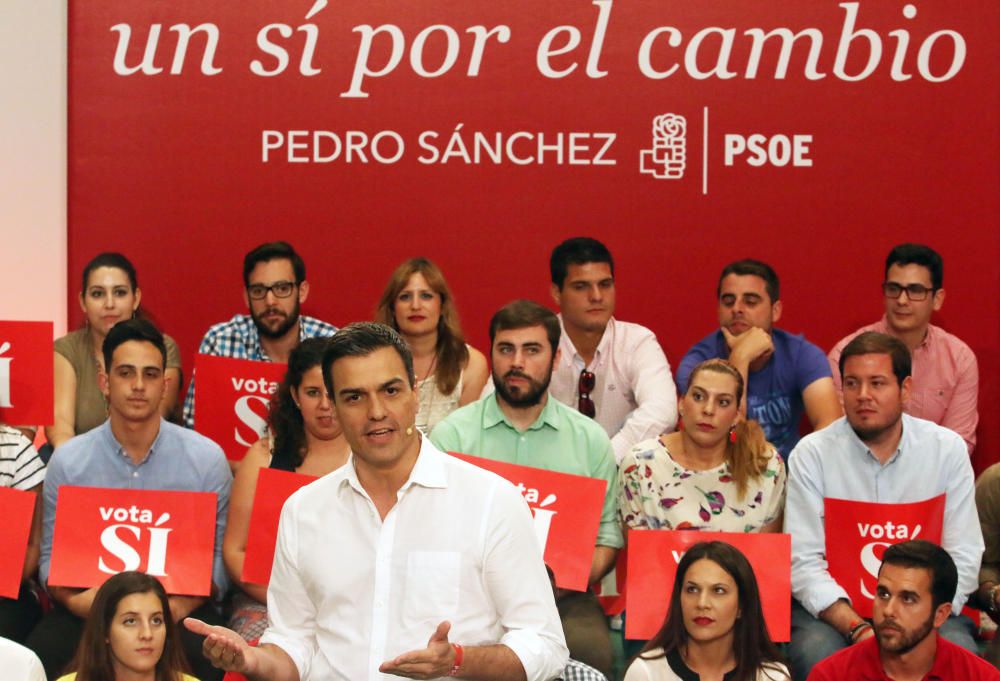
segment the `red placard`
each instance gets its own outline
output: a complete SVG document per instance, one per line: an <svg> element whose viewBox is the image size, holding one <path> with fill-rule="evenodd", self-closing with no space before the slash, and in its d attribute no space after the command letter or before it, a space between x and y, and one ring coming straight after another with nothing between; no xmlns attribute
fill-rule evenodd
<svg viewBox="0 0 1000 681"><path fill-rule="evenodd" d="M286 371L286 364L218 357L200 354L196 356L195 367L197 375L195 425L196 430L220 445L230 461L241 461L247 450L264 433L270 400Z"/></svg>
<svg viewBox="0 0 1000 681"><path fill-rule="evenodd" d="M826 498L824 502L828 570L832 577L847 591L856 612L863 617L871 617L875 586L883 552L889 545L912 539L923 539L939 544L941 540L946 496L942 495L921 502L894 504L885 504Z"/></svg>
<svg viewBox="0 0 1000 681"><path fill-rule="evenodd" d="M686 550L696 543L707 541L721 541L731 544L742 552L753 566L760 592L764 614L771 638L775 641L788 641L790 637L790 625L791 587L790 583L791 543L790 535L767 533L732 533L689 531L633 530L628 533L628 582L626 600L626 639L648 640L661 628L667 613L678 563Z"/></svg>
<svg viewBox="0 0 1000 681"><path fill-rule="evenodd" d="M0 423L25 425L51 425L53 421L53 322L15 321L0 321Z"/></svg>
<svg viewBox="0 0 1000 681"><path fill-rule="evenodd" d="M17 598L19 591L25 556L30 534L36 495L32 493L0 486L0 506L3 510L4 519L0 526L0 553L4 558L0 562L0 597Z"/></svg>
<svg viewBox="0 0 1000 681"><path fill-rule="evenodd" d="M270 469L261 469L259 473L250 520L246 551L241 579L245 582L264 585L268 584L272 567L280 513L285 501L298 489L317 479L317 477Z"/></svg>
<svg viewBox="0 0 1000 681"><path fill-rule="evenodd" d="M499 475L518 487L533 512L536 534L544 549L544 561L554 572L557 586L568 589L587 590L592 560L607 484L604 480L562 473L502 462L464 454L448 452L452 455Z"/></svg>
<svg viewBox="0 0 1000 681"><path fill-rule="evenodd" d="M215 540L217 499L215 493L114 489L64 486L59 489L54 530L51 567L48 581L50 585L87 588L100 585L111 575L128 570L139 570L158 577L168 593L201 596L210 595Z"/></svg>

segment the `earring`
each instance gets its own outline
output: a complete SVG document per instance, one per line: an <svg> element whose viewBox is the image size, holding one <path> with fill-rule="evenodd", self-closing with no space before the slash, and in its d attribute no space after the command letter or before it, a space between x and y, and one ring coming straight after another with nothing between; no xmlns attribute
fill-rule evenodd
<svg viewBox="0 0 1000 681"><path fill-rule="evenodd" d="M408 426L405 432L407 436L411 436L413 434L414 430L413 426Z"/></svg>
<svg viewBox="0 0 1000 681"><path fill-rule="evenodd" d="M729 441L734 444L735 444L737 440L736 427L732 426L729 433Z"/></svg>

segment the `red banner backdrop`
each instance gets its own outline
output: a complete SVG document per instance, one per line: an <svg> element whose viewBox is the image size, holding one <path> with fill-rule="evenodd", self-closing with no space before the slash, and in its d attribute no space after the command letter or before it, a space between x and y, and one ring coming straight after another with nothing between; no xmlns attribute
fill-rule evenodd
<svg viewBox="0 0 1000 681"><path fill-rule="evenodd" d="M4 520L0 525L0 555L5 556L0 562L0 597L17 599L19 591L27 547L29 540L36 498L36 494L0 486L0 506L3 510Z"/></svg>
<svg viewBox="0 0 1000 681"><path fill-rule="evenodd" d="M261 469L259 473L249 525L249 531L243 568L241 579L245 582L264 585L268 584L273 562L280 513L285 501L298 489L315 480L315 477L271 469Z"/></svg>
<svg viewBox="0 0 1000 681"><path fill-rule="evenodd" d="M196 358L197 390L195 429L220 445L230 460L241 461L249 447L265 432L270 399L286 372L286 364L224 358L198 354Z"/></svg>
<svg viewBox="0 0 1000 681"><path fill-rule="evenodd" d="M62 486L59 491L54 531L49 585L87 588L100 585L111 575L128 570L140 570L160 579L168 593L201 596L210 595L216 522L216 497L212 493L112 489Z"/></svg>
<svg viewBox="0 0 1000 681"><path fill-rule="evenodd" d="M425 254L439 263L450 280L470 342L485 349L488 319L499 306L519 296L548 301L548 253L559 240L584 233L603 239L615 255L619 317L652 327L673 364L716 324L715 285L723 264L747 256L768 260L782 276L783 327L826 347L882 314L883 256L897 242L916 241L935 245L947 264L947 302L937 321L972 345L985 378L1000 373L1000 285L994 266L1000 247L1000 131L997 124L1000 72L1000 5L993 0L878 2L720 0L706 3L601 0L384 2L337 0L142 3L110 0L70 5L69 281L98 250L121 249L137 262L146 307L183 348L187 368L206 328L244 309L240 274L242 254L265 239L288 238L305 256L312 289L304 311L339 324L369 317L391 270L406 257ZM1000 414L983 409L977 466L993 459L1000 444ZM981 404L1000 400L996 381L983 380Z"/></svg>
<svg viewBox="0 0 1000 681"><path fill-rule="evenodd" d="M733 545L746 556L754 570L771 639L775 641L788 641L790 634L791 589L790 585L791 535L762 533L731 533L653 530L633 530L628 533L629 550L626 601L626 637L630 639L649 640L661 628L667 613L678 564L685 551L696 543L706 541L722 541Z"/></svg>
<svg viewBox="0 0 1000 681"><path fill-rule="evenodd" d="M587 589L592 561L607 484L604 480L566 474L496 461L474 456L448 452L452 455L500 475L519 488L533 513L535 532L544 549L544 561L554 571L556 586L582 591Z"/></svg>
<svg viewBox="0 0 1000 681"><path fill-rule="evenodd" d="M49 322L17 321L0 321L0 423L23 425L52 425L53 419L53 324Z"/></svg>
<svg viewBox="0 0 1000 681"><path fill-rule="evenodd" d="M824 500L824 519L827 547L826 556L830 574L848 593L853 607L862 617L871 617L877 577L884 549L892 544L913 539L923 539L937 544L941 543L946 496L942 495L920 502L900 504L880 504L828 498Z"/></svg>

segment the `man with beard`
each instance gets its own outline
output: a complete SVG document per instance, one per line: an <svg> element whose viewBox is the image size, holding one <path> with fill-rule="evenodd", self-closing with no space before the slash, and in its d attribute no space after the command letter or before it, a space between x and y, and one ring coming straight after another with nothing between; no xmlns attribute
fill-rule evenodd
<svg viewBox="0 0 1000 681"><path fill-rule="evenodd" d="M941 637L975 652L971 619L959 614L969 594L976 589L984 545L974 501L973 473L964 441L954 431L902 412L912 383L909 351L900 339L867 331L853 339L844 349L838 362L843 380L845 416L824 429L802 438L791 456L785 517L785 531L792 536L791 586L793 595L791 641L788 653L794 679L805 679L814 665L839 650L872 636L872 629L851 604L846 590L830 574L827 561L838 546L827 543L824 521L824 499L829 498L883 504L915 503L946 495L940 543L957 564L958 590L952 601L951 615L940 626Z"/></svg>
<svg viewBox="0 0 1000 681"><path fill-rule="evenodd" d="M616 515L617 472L610 440L602 427L590 418L550 397L548 391L554 365L559 356L560 324L556 314L536 303L520 299L505 306L495 313L490 323L492 374L495 392L454 412L436 426L431 435L432 442L444 451L460 452L495 460L605 480L607 487L595 549L591 562L590 583L595 583L611 570L623 539ZM560 592L557 602L571 657L586 663L610 677L612 664L609 630L600 605L593 593L589 592Z"/></svg>
<svg viewBox="0 0 1000 681"><path fill-rule="evenodd" d="M246 254L243 268L244 296L250 315L240 314L227 321L212 326L206 333L199 347L199 354L250 360L286 363L291 351L305 338L332 336L337 330L335 326L299 313L301 304L305 302L310 292L303 260L286 241L263 243ZM195 376L193 374L182 411L186 427L194 428L195 410Z"/></svg>
<svg viewBox="0 0 1000 681"><path fill-rule="evenodd" d="M958 679L969 681L1000 679L1000 672L985 661L938 635L937 631L948 618L958 583L957 569L948 552L936 545L922 540L912 540L891 546L884 551L873 608L874 636L867 637L865 641L840 652L817 665L809 677L810 681L838 681L849 678L872 680L895 679Z"/></svg>

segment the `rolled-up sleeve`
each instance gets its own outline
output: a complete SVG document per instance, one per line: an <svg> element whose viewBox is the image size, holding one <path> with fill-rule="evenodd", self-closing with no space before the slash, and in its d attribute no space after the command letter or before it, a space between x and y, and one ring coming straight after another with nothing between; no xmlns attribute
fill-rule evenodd
<svg viewBox="0 0 1000 681"><path fill-rule="evenodd" d="M789 457L790 461L784 522L784 529L792 538L791 584L793 597L814 617L841 598L848 599L847 593L830 575L826 558L824 494L820 455L808 438L801 440Z"/></svg>
<svg viewBox="0 0 1000 681"><path fill-rule="evenodd" d="M495 604L504 632L499 642L511 649L521 662L528 681L546 681L559 675L568 662L568 651L551 587L534 531L530 512L526 503L513 487L500 485L496 488L495 501L491 510L484 549L483 568L488 591Z"/></svg>
<svg viewBox="0 0 1000 681"><path fill-rule="evenodd" d="M281 648L292 660L298 670L300 679L306 679L317 649L316 636L316 609L301 579L297 565L298 545L296 506L293 496L285 505L281 512L267 599L269 626L259 641L261 645L270 644Z"/></svg>
<svg viewBox="0 0 1000 681"><path fill-rule="evenodd" d="M672 430L677 422L677 391L667 359L654 334L647 332L630 352L629 364L636 407L612 439L616 464L620 463L632 446L642 441Z"/></svg>
<svg viewBox="0 0 1000 681"><path fill-rule="evenodd" d="M964 441L953 433L947 432L949 442L942 445L953 450L945 459L951 464L952 470L947 483L942 542L942 546L950 555L955 563L958 574L958 586L953 605L953 612L959 613L970 594L978 588L980 567L984 551L984 543L975 503L975 488L973 471Z"/></svg>

